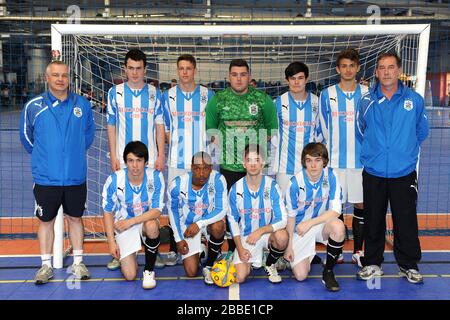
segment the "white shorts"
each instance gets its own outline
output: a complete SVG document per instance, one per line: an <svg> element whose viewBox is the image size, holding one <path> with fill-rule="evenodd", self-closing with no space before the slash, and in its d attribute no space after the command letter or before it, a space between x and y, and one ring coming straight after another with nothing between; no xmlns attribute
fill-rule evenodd
<svg viewBox="0 0 450 320"><path fill-rule="evenodd" d="M333 172L334 171L338 179L342 189L342 193L343 197L342 203L344 204L348 201L350 203L363 203L363 196L362 173L362 169L343 169L333 168Z"/></svg>
<svg viewBox="0 0 450 320"><path fill-rule="evenodd" d="M120 256L120 260L121 260L128 256L141 250L143 242L145 244L146 236L143 230L143 223L135 225L128 229L120 233L115 232L115 238L116 242L119 247ZM157 219L158 226L160 224L159 219Z"/></svg>
<svg viewBox="0 0 450 320"><path fill-rule="evenodd" d="M201 238L203 234L209 242L209 235L207 232L207 226L203 226L200 230L193 238L184 238L188 245L189 249L188 253L186 255L182 255L182 260L183 260L195 254L203 252L202 251L201 242Z"/></svg>
<svg viewBox="0 0 450 320"><path fill-rule="evenodd" d="M247 236L245 237L241 236L241 242L244 248L250 251L251 257L247 263L252 264L256 266L261 266L263 258L263 250L268 248L270 233L266 233L260 238L255 245L251 245L246 242ZM237 249L234 251L233 264L244 263L240 259Z"/></svg>
<svg viewBox="0 0 450 320"><path fill-rule="evenodd" d="M144 238L142 230L144 225L141 223L136 225L135 225L128 229L120 233L117 233L115 237L116 242L119 247L120 255L120 260L121 260L134 253L136 253L141 249L142 245L142 241L144 241Z"/></svg>
<svg viewBox="0 0 450 320"><path fill-rule="evenodd" d="M166 186L168 191L168 187L174 178L175 178L189 172L191 170L187 169L177 169L179 168L168 167L168 178Z"/></svg>
<svg viewBox="0 0 450 320"><path fill-rule="evenodd" d="M300 262L309 257L310 261L311 261L316 253L316 242L325 244L328 242L323 239L322 233L326 223L322 223L311 228L304 236L299 236L295 231L293 238L293 242L294 260L291 264L291 269Z"/></svg>
<svg viewBox="0 0 450 320"><path fill-rule="evenodd" d="M283 173L277 173L276 176L276 181L284 195L286 195L289 186L290 180L294 175L291 175Z"/></svg>

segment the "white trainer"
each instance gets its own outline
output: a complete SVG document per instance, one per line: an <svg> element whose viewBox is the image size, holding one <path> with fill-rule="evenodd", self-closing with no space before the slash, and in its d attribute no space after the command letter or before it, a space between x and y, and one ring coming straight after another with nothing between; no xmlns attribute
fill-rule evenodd
<svg viewBox="0 0 450 320"><path fill-rule="evenodd" d="M270 266L264 266L264 268L268 276L269 281L273 283L280 283L282 280L281 276L279 276L275 263Z"/></svg>
<svg viewBox="0 0 450 320"><path fill-rule="evenodd" d="M209 285L215 284L214 283L211 276L211 267L204 267L203 270L204 282Z"/></svg>
<svg viewBox="0 0 450 320"><path fill-rule="evenodd" d="M156 287L155 273L156 272L152 271L145 270L143 273L143 281L142 285L143 289L152 289Z"/></svg>

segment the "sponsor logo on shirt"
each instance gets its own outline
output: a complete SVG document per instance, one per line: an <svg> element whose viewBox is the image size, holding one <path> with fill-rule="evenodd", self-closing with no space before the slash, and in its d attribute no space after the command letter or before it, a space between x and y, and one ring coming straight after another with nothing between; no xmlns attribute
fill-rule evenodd
<svg viewBox="0 0 450 320"><path fill-rule="evenodd" d="M332 117L339 117L343 118L342 120L346 122L352 122L354 121L354 117L355 113L354 111L333 111L332 113Z"/></svg>
<svg viewBox="0 0 450 320"><path fill-rule="evenodd" d="M194 213L196 214L194 215L203 215L205 209L206 211L209 207L209 205L207 204L199 203L197 204L188 206L190 211Z"/></svg>
<svg viewBox="0 0 450 320"><path fill-rule="evenodd" d="M260 215L266 213L271 213L271 208L250 208L246 209L240 209L239 211L241 215L250 215L248 216L252 219L259 219Z"/></svg>

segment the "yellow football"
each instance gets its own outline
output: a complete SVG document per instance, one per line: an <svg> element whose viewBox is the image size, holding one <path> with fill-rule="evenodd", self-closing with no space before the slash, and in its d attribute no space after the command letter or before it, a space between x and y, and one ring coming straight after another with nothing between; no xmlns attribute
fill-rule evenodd
<svg viewBox="0 0 450 320"><path fill-rule="evenodd" d="M234 283L236 278L236 270L234 264L230 261L224 260L216 261L211 270L211 276L213 281L217 286L222 287L227 287Z"/></svg>

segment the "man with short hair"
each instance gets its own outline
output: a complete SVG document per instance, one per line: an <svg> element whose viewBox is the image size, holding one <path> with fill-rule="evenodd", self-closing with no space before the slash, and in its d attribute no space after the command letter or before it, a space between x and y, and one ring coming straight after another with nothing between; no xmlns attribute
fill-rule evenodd
<svg viewBox="0 0 450 320"><path fill-rule="evenodd" d="M333 170L327 166L329 160L327 150L323 144L314 142L306 145L301 154L302 171L291 178L286 194L286 200L288 215L287 230L289 234L289 243L284 256L286 260L290 261L292 271L296 280L301 281L305 280L309 273L311 263L316 253L316 241L327 245L327 257L322 276L322 281L328 290L334 292L340 289L334 275L333 269L344 245L345 233L345 227L342 221L338 218L340 214L342 194L340 184Z"/></svg>
<svg viewBox="0 0 450 320"><path fill-rule="evenodd" d="M247 175L242 160L245 146L251 143L261 143L266 144L270 137L277 134L278 124L276 109L272 100L267 94L248 85L251 78L249 64L244 59L235 59L230 62L228 78L230 82L230 87L217 93L208 103L206 110L206 127L209 135L221 136L217 140L221 146L220 171L225 177L229 189L240 179ZM234 252L234 243L233 239L228 239L229 250Z"/></svg>
<svg viewBox="0 0 450 320"><path fill-rule="evenodd" d="M123 154L123 159L127 167L115 172L109 176L104 186L102 195L103 199L104 221L110 254L116 259L120 260L121 272L128 281L135 280L138 268L137 259L137 254L141 247L141 241L145 246L145 265L142 285L144 289L153 289L156 285L154 267L160 242L159 231L159 217L164 206L163 202L164 190L164 180L161 172L147 166L149 157L148 150L145 144L139 141L132 141L126 145Z"/></svg>
<svg viewBox="0 0 450 320"><path fill-rule="evenodd" d="M206 284L214 284L211 275L211 269L221 250L225 232L225 224L223 220L228 209L228 204L226 182L223 176L212 168L211 156L204 152L198 152L192 157L191 171L172 180L168 191L169 214L170 222L174 230L174 234L178 252L182 254L183 264L187 277L193 277L197 274L201 250L201 238L202 234L208 238L208 249L206 265L203 269L204 280Z"/></svg>
<svg viewBox="0 0 450 320"><path fill-rule="evenodd" d="M205 127L206 116L205 111L206 105L213 95L213 91L201 85L196 83L195 78L197 71L197 65L196 60L191 54L183 54L177 58L177 68L179 79L179 83L163 93L163 109L166 133L166 140L169 144L168 163L168 177L169 183L176 177L188 172L190 169L192 156L199 151L207 151L206 147L207 139Z"/></svg>
<svg viewBox="0 0 450 320"><path fill-rule="evenodd" d="M288 91L277 98L275 102L278 114L279 129L278 138L278 148L275 171L277 183L285 194L291 178L296 174L302 171L301 158L302 151L305 145L316 140L319 117L318 97L312 93L306 91L306 86L309 76L309 69L304 63L296 61L289 64L285 70L285 77L289 87Z"/></svg>
<svg viewBox="0 0 450 320"><path fill-rule="evenodd" d="M85 208L87 192L86 186L87 164L86 154L93 141L95 134L95 125L90 103L83 97L68 90L69 82L69 67L62 61L53 61L46 68L45 76L48 87L48 91L41 94L26 103L22 113L20 135L21 141L26 151L31 154L32 172L34 183L33 191L36 201L36 216L40 221L38 235L41 254L42 266L36 274L35 279L35 284L45 284L54 276L51 260L51 255L54 238L54 225L58 210L61 206L69 224L69 237L73 250L74 262L71 269L77 279L85 280L90 278L90 274L83 262L83 246L84 230L82 218Z"/></svg>
<svg viewBox="0 0 450 320"><path fill-rule="evenodd" d="M362 268L357 275L360 280L369 280L376 276L382 276L381 266L385 246L386 214L388 202L391 208L394 232L394 254L400 269L400 275L405 277L411 283L423 283L423 278L418 269L418 263L422 257L418 233L417 210L418 186L416 169L418 161L420 146L429 134L429 127L423 98L418 94L403 84L399 79L401 72L401 58L395 53L389 52L378 55L376 69L377 84L360 100L356 116L357 124L357 137L362 146L361 161L364 166L363 177L365 216L365 254Z"/></svg>
<svg viewBox="0 0 450 320"><path fill-rule="evenodd" d="M177 70L179 78L179 83L163 93L163 109L166 133L166 140L169 144L168 159L167 163L168 167L168 186L174 178L189 172L191 168L191 160L194 154L198 152L207 150L207 139L205 125L206 118L205 111L206 105L213 95L213 91L202 85L196 83L195 78L197 71L197 63L195 57L190 54L181 54L177 60ZM167 265L176 265L178 258L176 251L176 243L175 243L172 229L170 229L170 247L169 252L164 262Z"/></svg>
<svg viewBox="0 0 450 320"><path fill-rule="evenodd" d="M147 62L145 53L138 49L131 49L126 54L124 60L124 71L127 81L112 87L108 93L107 116L107 126L110 160L111 168L113 172L125 167L122 157L125 146L132 141L141 141L147 146L149 154L148 165L160 171L164 171L165 161L165 144L164 127L161 104L161 95L159 90L152 84L147 84L145 79ZM107 264L108 269L113 270L118 269L120 265L118 260L113 259Z"/></svg>
<svg viewBox="0 0 450 320"><path fill-rule="evenodd" d="M236 281L240 284L244 282L250 274L252 266L261 266L263 261L263 250L268 248L269 252L264 268L268 276L269 281L273 283L280 283L282 280L277 271L276 262L283 255L288 243L289 237L285 229L287 220L287 215L282 193L276 182L268 176L261 174L265 164L263 149L258 145L250 144L245 149L243 166L246 170L246 175L233 185L229 193L230 209L227 216L232 236L236 246L233 260L237 273Z"/></svg>
<svg viewBox="0 0 450 320"><path fill-rule="evenodd" d="M138 49L131 49L126 55L124 61L124 71L128 80L112 87L108 93L107 118L108 128L108 138L111 164L111 168L114 172L126 166L122 161L123 150L128 143L132 141L141 141L147 146L149 153L149 158L148 165L153 168L163 172L165 159L164 126L161 105L161 95L159 89L145 82L146 66L147 65L145 53Z"/></svg>
<svg viewBox="0 0 450 320"><path fill-rule="evenodd" d="M358 101L368 91L367 87L356 82L356 76L360 69L359 53L355 49L349 48L340 52L336 61L336 70L340 77L339 83L325 89L321 92L319 104L320 113L320 130L323 135L330 159L329 165L338 177L341 184L343 196L342 205L348 202L353 204L352 232L354 237L354 248L352 258L352 262L361 266L361 258L363 254L364 228L364 213L362 183L362 164L360 160L361 145L356 138L355 114ZM343 256L340 256L338 263L343 263ZM340 219L344 221L343 210Z"/></svg>

